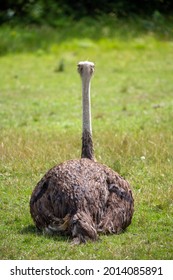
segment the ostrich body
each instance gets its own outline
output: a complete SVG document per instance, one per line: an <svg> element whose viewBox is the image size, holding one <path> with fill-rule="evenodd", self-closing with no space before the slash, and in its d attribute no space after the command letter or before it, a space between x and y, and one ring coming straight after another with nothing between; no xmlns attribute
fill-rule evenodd
<svg viewBox="0 0 173 280"><path fill-rule="evenodd" d="M92 138L90 99L90 82L94 69L94 63L85 61L78 64L78 71L81 76L82 83L83 116L82 139L82 152L81 159L76 159L67 161L56 166L49 170L37 184L32 194L30 201L30 212L37 228L49 233L57 233L68 234L73 238L75 243L85 242L89 239L96 240L99 232L113 234L117 234L123 231L131 222L134 209L134 203L131 190L128 182L117 173L105 165L94 161L94 156Z"/></svg>

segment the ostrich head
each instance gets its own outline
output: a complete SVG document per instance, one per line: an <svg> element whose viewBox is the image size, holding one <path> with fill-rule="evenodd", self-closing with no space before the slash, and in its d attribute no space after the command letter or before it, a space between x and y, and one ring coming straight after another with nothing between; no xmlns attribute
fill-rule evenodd
<svg viewBox="0 0 173 280"><path fill-rule="evenodd" d="M91 79L92 75L94 72L94 63L92 62L86 61L82 61L78 63L78 71L82 79L89 80Z"/></svg>

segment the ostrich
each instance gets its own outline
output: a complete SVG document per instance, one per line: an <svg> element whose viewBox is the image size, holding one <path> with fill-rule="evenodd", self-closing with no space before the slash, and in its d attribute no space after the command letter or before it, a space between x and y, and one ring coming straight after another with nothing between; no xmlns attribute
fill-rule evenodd
<svg viewBox="0 0 173 280"><path fill-rule="evenodd" d="M54 167L48 171L38 183L32 193L30 201L30 212L37 228L47 233L56 233L70 235L74 244L84 243L88 240L97 240L99 233L108 234L120 234L131 222L134 209L134 202L129 183L118 174L107 166L95 161L92 137L90 98L90 83L94 70L94 63L86 61L78 63L78 71L81 77L82 83L83 124L82 129L82 153L80 159L69 160Z"/></svg>

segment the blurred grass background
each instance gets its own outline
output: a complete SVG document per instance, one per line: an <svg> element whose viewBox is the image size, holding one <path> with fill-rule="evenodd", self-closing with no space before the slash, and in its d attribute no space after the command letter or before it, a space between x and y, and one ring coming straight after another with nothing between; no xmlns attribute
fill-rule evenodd
<svg viewBox="0 0 173 280"><path fill-rule="evenodd" d="M172 259L173 255L172 241L173 187L172 171L173 163L173 129L172 124L173 112L172 85L173 59L173 23L172 16L154 10L149 16L129 15L104 14L90 17L75 18L63 15L56 19L56 25L45 22L28 22L12 18L6 23L5 19L0 27L0 189L0 259ZM101 236L98 242L72 247L67 237L58 236L50 237L44 236L36 231L29 213L29 199L34 186L47 170L56 164L71 158L79 158L81 147L81 82L76 70L76 66L79 60L92 60L96 67L91 89L93 130L96 159L117 171L130 182L135 197L135 211L132 223L123 234L115 236Z"/></svg>

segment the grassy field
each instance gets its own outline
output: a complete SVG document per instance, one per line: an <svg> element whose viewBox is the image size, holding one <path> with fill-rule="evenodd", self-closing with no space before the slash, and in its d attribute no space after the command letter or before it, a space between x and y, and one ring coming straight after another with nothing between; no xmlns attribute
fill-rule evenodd
<svg viewBox="0 0 173 280"><path fill-rule="evenodd" d="M156 25L152 22L111 23L107 20L98 27L98 23L75 23L70 30L67 26L54 30L47 27L38 28L34 27L12 27L4 26L0 28L0 158L0 259L173 259L173 249L172 245L173 235L173 144L173 43L172 39L173 23ZM79 60L90 60L95 62L96 68L91 90L92 104L93 136L97 160L108 165L126 178L131 184L135 200L135 211L132 223L123 234L112 236L100 236L100 240L95 243L90 242L86 245L72 246L68 238L59 236L50 237L44 236L36 231L29 213L29 200L32 191L38 181L48 169L57 164L68 159L80 157L81 141L81 83L76 70L76 65Z"/></svg>

